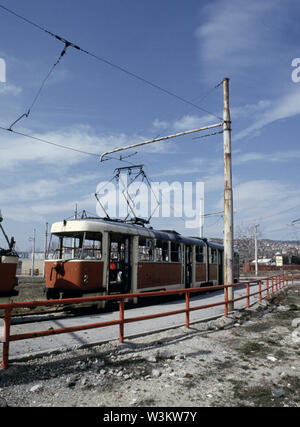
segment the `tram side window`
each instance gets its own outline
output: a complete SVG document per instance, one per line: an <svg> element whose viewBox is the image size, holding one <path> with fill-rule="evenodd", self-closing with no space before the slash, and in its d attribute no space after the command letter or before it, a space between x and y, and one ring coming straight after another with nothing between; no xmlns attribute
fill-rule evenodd
<svg viewBox="0 0 300 427"><path fill-rule="evenodd" d="M156 254L156 261L162 261L167 262L169 261L169 257L168 242L166 241L161 240L157 240L156 242L156 246L155 250Z"/></svg>
<svg viewBox="0 0 300 427"><path fill-rule="evenodd" d="M181 256L181 245L176 243L171 243L171 262L181 262L182 257Z"/></svg>
<svg viewBox="0 0 300 427"><path fill-rule="evenodd" d="M239 267L239 254L235 252L234 255L234 269L235 267L238 271Z"/></svg>
<svg viewBox="0 0 300 427"><path fill-rule="evenodd" d="M140 237L139 240L139 261L153 261L154 256L153 245L153 240L145 238Z"/></svg>
<svg viewBox="0 0 300 427"><path fill-rule="evenodd" d="M223 259L222 255L222 251L220 249L219 251L218 264L221 265L222 265L222 257Z"/></svg>
<svg viewBox="0 0 300 427"><path fill-rule="evenodd" d="M81 259L86 259L86 260L90 259L95 260L100 260L102 257L102 242L99 240L91 240L85 239L83 243L82 250L80 256Z"/></svg>
<svg viewBox="0 0 300 427"><path fill-rule="evenodd" d="M202 246L196 246L196 262L201 263L205 262L204 261L204 251Z"/></svg>
<svg viewBox="0 0 300 427"><path fill-rule="evenodd" d="M211 249L211 262L212 264L216 264L217 262L217 250L215 249Z"/></svg>

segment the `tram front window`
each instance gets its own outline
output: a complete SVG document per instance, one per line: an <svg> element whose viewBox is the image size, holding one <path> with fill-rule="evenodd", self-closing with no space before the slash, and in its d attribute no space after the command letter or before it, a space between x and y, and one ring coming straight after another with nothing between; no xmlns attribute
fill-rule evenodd
<svg viewBox="0 0 300 427"><path fill-rule="evenodd" d="M69 260L73 259L92 260L102 260L102 237L101 233L74 233L66 235L63 236L52 236L49 244L48 259L56 259ZM54 239L52 238L57 237L58 241Z"/></svg>

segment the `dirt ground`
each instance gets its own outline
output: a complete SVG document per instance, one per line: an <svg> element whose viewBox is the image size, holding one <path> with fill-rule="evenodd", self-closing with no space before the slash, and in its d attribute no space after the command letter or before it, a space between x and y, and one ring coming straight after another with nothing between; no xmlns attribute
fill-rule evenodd
<svg viewBox="0 0 300 427"><path fill-rule="evenodd" d="M12 362L8 370L0 370L0 407L126 407L131 408L148 407L153 408L166 407L170 408L229 407L300 407L300 283L293 286L268 301L237 312L227 318L193 324L188 331L184 326L149 335L126 339L124 345L114 341L87 348L73 348L66 352Z"/></svg>

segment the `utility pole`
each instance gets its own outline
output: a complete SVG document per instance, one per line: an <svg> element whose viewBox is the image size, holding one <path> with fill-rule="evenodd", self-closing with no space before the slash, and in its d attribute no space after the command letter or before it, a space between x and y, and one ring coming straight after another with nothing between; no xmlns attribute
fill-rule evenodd
<svg viewBox="0 0 300 427"><path fill-rule="evenodd" d="M104 157L110 154L138 147L143 145L150 144L202 131L219 127L223 127L224 155L224 284L229 285L233 284L233 208L232 185L231 156L231 125L229 105L229 78L225 78L223 81L223 87L224 107L223 120L222 122L200 128L150 140L135 144L129 145L125 147L117 148L103 153L100 157L100 162L105 161ZM228 288L228 296L229 300L232 300L234 296L233 288ZM233 311L233 303L229 303L228 306L229 311ZM214 132L218 134L222 132Z"/></svg>
<svg viewBox="0 0 300 427"><path fill-rule="evenodd" d="M231 125L229 103L229 79L224 77L223 84L224 107L223 118L223 132L224 154L224 284L227 285L233 284L234 279L233 276L233 208L232 185L231 151ZM234 298L234 291L232 287L228 289L228 299L230 300ZM234 308L234 302L228 304L228 311L232 311Z"/></svg>
<svg viewBox="0 0 300 427"><path fill-rule="evenodd" d="M72 240L72 259L74 259L76 254L76 247L75 249L76 244L76 240L74 237ZM75 203L74 210L74 219L76 220L78 217L78 205L79 204Z"/></svg>
<svg viewBox="0 0 300 427"><path fill-rule="evenodd" d="M199 222L199 229L200 227L199 233L199 237L202 238L204 237L203 231L204 221L204 209L203 207L204 203L204 199L201 199L200 202Z"/></svg>
<svg viewBox="0 0 300 427"><path fill-rule="evenodd" d="M44 249L44 258L46 261L47 256L47 252L48 238L48 222L46 222L45 227L45 234Z"/></svg>
<svg viewBox="0 0 300 427"><path fill-rule="evenodd" d="M257 239L257 229L259 226L259 224L256 224L254 227L254 231L255 247L255 274L257 277L258 273L258 256Z"/></svg>
<svg viewBox="0 0 300 427"><path fill-rule="evenodd" d="M36 233L36 229L33 230L32 245L32 270L31 275L33 278L34 274L35 258L35 249Z"/></svg>

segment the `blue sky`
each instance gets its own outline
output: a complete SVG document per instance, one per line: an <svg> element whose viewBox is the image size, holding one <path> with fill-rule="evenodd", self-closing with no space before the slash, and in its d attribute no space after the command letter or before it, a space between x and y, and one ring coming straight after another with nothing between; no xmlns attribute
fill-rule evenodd
<svg viewBox="0 0 300 427"><path fill-rule="evenodd" d="M85 0L26 0L0 0L1 4L87 50L132 72L218 116L222 116L222 87L214 88L224 77L230 77L230 101L232 121L232 158L235 237L242 232L248 232L254 224L260 224L261 237L275 239L300 239L300 225L290 225L293 220L300 218L299 164L300 156L299 138L300 84L292 81L292 60L300 57L299 42L299 3L295 0L249 1L241 0L186 1L178 0ZM218 122L216 118L79 51L70 47L47 81L28 118L21 119L12 129L59 144L98 154L113 148ZM29 249L33 227L37 229L37 246L43 248L44 225L71 216L76 202L80 211L96 212L95 192L98 183L112 178L114 169L126 165L116 160L99 163L98 157L65 150L0 130L1 181L0 204L7 233L16 237L18 249ZM63 43L0 9L0 57L6 62L6 83L0 83L0 126L7 128L28 109L41 83L63 49ZM223 210L223 146L222 135L197 140L191 135L179 139L142 148L129 161L143 165L151 181L205 182L205 214ZM159 228L173 228L186 235L198 235L199 229L186 229L182 218L155 218L152 225ZM222 237L223 219L221 214L205 218L204 234L209 237Z"/></svg>

